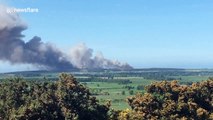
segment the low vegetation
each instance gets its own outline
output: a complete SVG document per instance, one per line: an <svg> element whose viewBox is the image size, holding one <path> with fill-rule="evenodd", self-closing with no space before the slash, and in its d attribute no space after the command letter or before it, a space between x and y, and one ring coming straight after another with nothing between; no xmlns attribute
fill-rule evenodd
<svg viewBox="0 0 213 120"><path fill-rule="evenodd" d="M24 119L33 120L37 119L46 120L65 120L63 119L72 120L142 120L151 119L156 120L160 119L165 120L178 119L182 120L191 119L201 120L205 119L209 120L213 119L213 79L209 79L205 81L192 83L185 85L179 84L178 81L161 81L155 82L145 87L144 84L137 84L137 86L133 86L126 84L122 84L124 87L119 94L122 96L128 95L127 101L130 107L128 109L120 110L116 110L109 106L111 105L110 101L105 104L99 102L95 96L96 91L90 92L92 90L79 83L72 75L65 74L61 74L58 80L54 81L49 80L43 81L35 81L23 80L21 77L6 79L0 83L0 120L8 119L13 120L26 120ZM95 87L100 88L101 93L104 93L101 88L102 84L100 83L94 85ZM124 99L117 98L118 104L121 99L124 103ZM104 96L109 96L109 93L105 93ZM144 92L139 93L134 90L142 91ZM127 89L127 91L123 90L123 89Z"/></svg>
<svg viewBox="0 0 213 120"><path fill-rule="evenodd" d="M28 82L23 80L19 78L9 79L4 82L0 83L0 119L15 120L19 119L20 120L39 120L37 119L44 120L61 120L66 119L75 120L103 120L107 119L107 113L110 108L106 105L100 105L96 99L96 98L91 96L89 90L84 87L83 85L79 84L73 76L65 74L61 74L59 80L55 82Z"/></svg>
<svg viewBox="0 0 213 120"><path fill-rule="evenodd" d="M125 110L120 111L116 111L113 118L116 119L114 118L121 120L145 120L149 119L156 120L160 119L165 120L185 120L189 119L198 120L212 120L213 118L213 79L208 79L210 80L200 82L198 83L193 83L193 84L189 86L185 85L181 85L176 81L169 82L165 81L152 83L152 84L146 87L146 91L148 91L144 94L138 94L132 97L128 98L128 102L132 109L132 110L127 109Z"/></svg>

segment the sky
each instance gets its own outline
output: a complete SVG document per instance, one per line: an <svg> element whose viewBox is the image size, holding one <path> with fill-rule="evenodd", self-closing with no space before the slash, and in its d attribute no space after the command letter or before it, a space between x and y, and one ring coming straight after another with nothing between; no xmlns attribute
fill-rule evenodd
<svg viewBox="0 0 213 120"><path fill-rule="evenodd" d="M106 58L120 60L118 61L126 62L136 68L213 68L213 19L213 0L104 0L48 0L0 0L0 3L11 7L20 8L39 8L39 13L19 13L22 18L28 25L28 29L24 31L24 40L27 41L36 35L41 37L43 41L53 44L64 51L68 50L72 47L80 43L84 43L96 52L101 51ZM8 62L0 61L0 72L23 70L29 70L34 69L31 65L12 65Z"/></svg>

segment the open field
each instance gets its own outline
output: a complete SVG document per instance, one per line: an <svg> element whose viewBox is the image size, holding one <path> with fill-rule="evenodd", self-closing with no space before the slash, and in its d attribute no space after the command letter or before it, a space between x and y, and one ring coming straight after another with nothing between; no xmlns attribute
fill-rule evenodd
<svg viewBox="0 0 213 120"><path fill-rule="evenodd" d="M148 80L138 77L139 78L134 78L128 77L128 78L132 83L126 84L111 83L105 82L87 82L86 85L92 91L97 91L101 93L101 95L96 95L96 96L100 101L100 102L104 104L107 100L110 100L112 104L112 108L117 109L122 109L127 108L129 107L126 101L127 97L131 96L139 92L143 92L143 90L137 90L137 86L141 84L143 85L147 85L151 83L154 80ZM127 88L129 87L133 87L131 89ZM130 92L133 91L133 92L131 95ZM128 79L126 78L124 78L124 79ZM121 79L120 77L119 79Z"/></svg>

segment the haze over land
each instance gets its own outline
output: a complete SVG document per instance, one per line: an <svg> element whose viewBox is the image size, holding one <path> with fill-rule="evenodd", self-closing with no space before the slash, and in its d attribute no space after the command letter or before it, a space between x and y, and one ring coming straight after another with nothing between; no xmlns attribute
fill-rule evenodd
<svg viewBox="0 0 213 120"><path fill-rule="evenodd" d="M143 1L139 0L133 1L124 0L112 1L100 1L96 0L92 2L86 1L76 1L64 0L63 1L52 0L50 5L49 1L38 0L34 1L6 0L0 0L0 4L5 4L8 6L18 8L35 8L40 9L38 13L19 13L19 17L10 13L10 17L0 14L5 17L0 19L1 23L4 21L10 21L10 23L4 22L4 25L10 26L9 30L15 29L16 33L7 30L7 34L14 36L22 34L26 37L18 37L19 41L12 45L2 41L4 38L1 27L1 52L0 71L32 70L35 69L65 69L74 67L81 68L89 68L93 67L98 68L122 68L132 66L136 68L165 67L174 68L213 68L213 57L212 50L213 38L212 34L213 20L213 2L208 0L202 1L196 0L164 1ZM39 47L35 48L29 47L31 44L46 47ZM38 55L28 54L33 51ZM15 22L9 20L13 16ZM16 27L10 25L17 24ZM9 45L6 48L5 44ZM20 47L13 47L17 45Z"/></svg>

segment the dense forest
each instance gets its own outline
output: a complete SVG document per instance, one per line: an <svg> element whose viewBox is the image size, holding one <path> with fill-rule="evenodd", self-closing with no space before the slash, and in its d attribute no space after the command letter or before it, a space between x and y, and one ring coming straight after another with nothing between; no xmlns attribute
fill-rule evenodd
<svg viewBox="0 0 213 120"><path fill-rule="evenodd" d="M81 84L71 75L62 73L57 81L33 81L25 80L19 77L4 79L0 84L0 119L5 120L5 119L16 120L33 120L37 119L44 120L55 120L53 119L68 120L142 120L151 119L155 120L160 119L165 120L178 119L182 120L195 119L201 120L205 119L209 120L213 119L213 79L209 79L201 82L192 83L192 85L181 85L176 81L163 81L155 82L145 87L146 93L139 93L126 99L131 109L115 110L110 107L111 103L109 101L102 105L91 93L88 88Z"/></svg>

